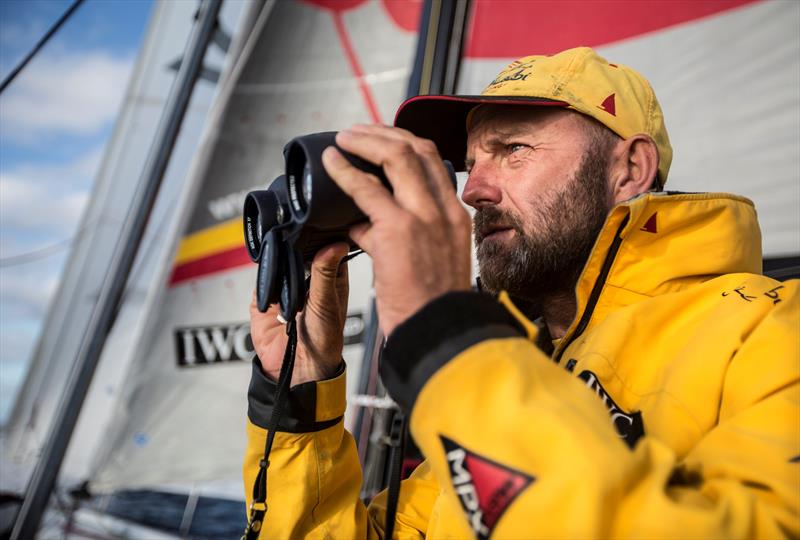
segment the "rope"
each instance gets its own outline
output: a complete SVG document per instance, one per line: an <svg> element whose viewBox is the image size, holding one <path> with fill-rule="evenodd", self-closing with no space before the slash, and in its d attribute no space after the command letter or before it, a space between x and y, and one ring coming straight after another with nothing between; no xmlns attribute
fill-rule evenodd
<svg viewBox="0 0 800 540"><path fill-rule="evenodd" d="M9 74L0 84L0 93L2 93L5 89L16 77L29 62L59 29L83 2L85 0L76 0L73 4L56 22L39 41L23 60Z"/></svg>

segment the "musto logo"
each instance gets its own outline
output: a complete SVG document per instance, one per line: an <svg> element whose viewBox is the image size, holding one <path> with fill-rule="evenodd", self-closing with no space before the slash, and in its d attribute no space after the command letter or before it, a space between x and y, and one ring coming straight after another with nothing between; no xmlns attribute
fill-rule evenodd
<svg viewBox="0 0 800 540"><path fill-rule="evenodd" d="M468 451L450 439L440 435L443 444L454 489L467 516L470 525L477 538L483 540L488 539L497 523L505 511L522 491L535 480L535 478Z"/></svg>
<svg viewBox="0 0 800 540"><path fill-rule="evenodd" d="M174 338L177 366L182 367L196 367L229 362L248 361L253 357L254 349L250 333L250 322L178 328L174 330ZM348 315L344 328L344 341L345 347L359 344L363 341L365 324L361 313L353 313Z"/></svg>

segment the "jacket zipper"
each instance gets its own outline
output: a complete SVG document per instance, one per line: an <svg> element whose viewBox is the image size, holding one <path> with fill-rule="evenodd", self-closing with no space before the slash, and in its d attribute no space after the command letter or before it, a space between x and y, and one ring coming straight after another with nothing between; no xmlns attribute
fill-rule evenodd
<svg viewBox="0 0 800 540"><path fill-rule="evenodd" d="M604 261L597 279L590 294L587 305L575 330L569 337L554 359L557 364L559 364L562 356L565 351L584 331L588 325L601 293L622 241L621 233L627 224L630 216L626 215L619 227L614 238Z"/></svg>

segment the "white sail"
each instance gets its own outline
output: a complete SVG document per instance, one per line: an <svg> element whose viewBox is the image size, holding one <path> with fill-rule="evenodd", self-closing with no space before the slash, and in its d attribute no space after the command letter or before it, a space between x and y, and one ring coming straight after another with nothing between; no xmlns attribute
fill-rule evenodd
<svg viewBox="0 0 800 540"><path fill-rule="evenodd" d="M21 492L45 439L94 305L106 265L101 255L110 253L116 243L169 91L194 20L198 2L155 2L148 28L110 141L107 146L92 192L59 287L52 302L25 381L3 434L3 468L15 474L1 474L4 491ZM177 221L173 209L215 92L215 78L223 68L226 51L219 44L225 44L225 35L236 28L245 3L228 1L220 14L221 34L206 56L204 79L198 82L155 207L114 329L108 341L62 469L62 477L68 484L86 478L118 397L126 367L136 352L136 345L147 322L144 306L152 301L159 260L168 257L171 246L163 232Z"/></svg>
<svg viewBox="0 0 800 540"><path fill-rule="evenodd" d="M517 57L533 54L550 54L561 49L583 45L592 46L608 59L637 68L651 81L662 107L675 154L666 189L686 191L718 191L742 194L755 202L762 230L764 254L771 257L800 254L800 183L797 176L800 157L800 3L779 1L683 2L656 0L645 2L563 2L544 0L536 2L475 2L458 93L469 94L479 93L499 70Z"/></svg>
<svg viewBox="0 0 800 540"><path fill-rule="evenodd" d="M373 1L330 2L320 1L266 3L239 60L220 93L177 211L182 215L183 227L173 269L163 275L164 288L149 318L152 330L135 345L136 358L125 380L124 398L113 414L115 420L92 477L94 489L109 490L121 487L201 484L222 486L230 481L239 497L244 492L240 482L252 348L248 334L248 308L254 287L255 267L247 258L243 245L241 213L244 192L264 187L283 171L282 145L299 134L341 129L357 122L390 122L405 93L416 40L415 30L420 4ZM346 348L350 379L357 375L362 350L357 337L371 298L370 262L363 256L351 262L351 289L348 330L356 342Z"/></svg>

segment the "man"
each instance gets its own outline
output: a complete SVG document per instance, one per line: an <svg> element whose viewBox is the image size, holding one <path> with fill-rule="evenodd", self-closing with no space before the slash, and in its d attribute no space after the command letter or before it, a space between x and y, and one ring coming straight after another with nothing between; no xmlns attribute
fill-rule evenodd
<svg viewBox="0 0 800 540"><path fill-rule="evenodd" d="M373 258L377 306L386 342L381 375L392 396L410 415L411 435L427 459L401 487L394 532L401 537L459 538L620 537L797 537L800 532L800 374L798 282L779 283L760 275L760 238L753 205L742 197L720 194L670 194L658 191L668 177L671 149L659 106L648 83L634 70L608 62L584 47L549 57L528 57L510 65L476 98L414 98L402 106L395 123L410 130L360 125L338 134L339 146L383 166L394 190L393 196L374 179L352 168L332 147L323 154L325 168L371 220L350 234ZM381 493L367 508L357 499L361 478L354 443L341 425L345 405L341 331L346 309L346 268L337 266L347 246L337 244L320 252L314 262L310 299L299 321L300 342L289 405L270 456L268 508L263 537L381 538L387 497ZM250 392L249 446L244 469L248 497L257 473L286 337L273 309L264 315L252 309L252 332L257 353ZM462 199L475 209L474 236L484 293L470 292L470 221L455 197L439 154L458 163L465 151L469 176ZM529 318L542 315L542 332Z"/></svg>

